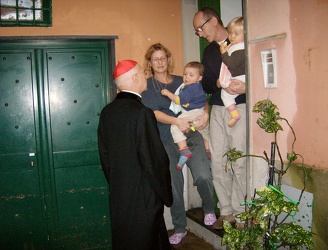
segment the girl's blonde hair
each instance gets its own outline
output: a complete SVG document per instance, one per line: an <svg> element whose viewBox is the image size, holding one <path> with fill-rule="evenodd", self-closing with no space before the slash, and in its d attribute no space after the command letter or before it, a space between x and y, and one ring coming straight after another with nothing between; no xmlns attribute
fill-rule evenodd
<svg viewBox="0 0 328 250"><path fill-rule="evenodd" d="M241 33L245 32L244 31L244 24L243 17L241 16L235 18L230 21L227 27L228 32L237 31Z"/></svg>

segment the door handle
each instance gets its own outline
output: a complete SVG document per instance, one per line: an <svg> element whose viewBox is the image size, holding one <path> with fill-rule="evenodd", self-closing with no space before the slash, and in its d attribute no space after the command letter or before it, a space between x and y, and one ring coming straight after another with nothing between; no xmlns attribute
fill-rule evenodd
<svg viewBox="0 0 328 250"><path fill-rule="evenodd" d="M34 160L32 159L30 163L30 166L33 167L34 167ZM35 155L36 154L32 152L30 153L29 154L30 157L34 157Z"/></svg>

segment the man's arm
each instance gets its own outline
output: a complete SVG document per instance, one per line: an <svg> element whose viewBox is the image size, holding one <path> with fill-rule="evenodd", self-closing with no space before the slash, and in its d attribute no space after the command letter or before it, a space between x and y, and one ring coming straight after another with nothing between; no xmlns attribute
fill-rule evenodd
<svg viewBox="0 0 328 250"><path fill-rule="evenodd" d="M208 45L204 51L202 65L203 63L204 69L204 73L203 78L201 82L204 90L207 94L212 94L217 92L218 91L218 87L216 86L216 82L219 77L220 67L222 62L220 53L220 49L219 45L215 42L214 42L209 45Z"/></svg>
<svg viewBox="0 0 328 250"><path fill-rule="evenodd" d="M155 117L153 113L150 109L144 108L140 113L137 124L137 136L138 154L140 158L141 165L145 173L148 178L147 179L155 191L157 195L164 204L169 207L173 204L173 198L171 184L171 180L169 166L169 159L166 152L161 140L157 126Z"/></svg>
<svg viewBox="0 0 328 250"><path fill-rule="evenodd" d="M109 184L110 182L110 178L109 159L109 154L107 142L107 136L104 123L104 114L102 113L100 117L100 119L97 132L98 138L98 146L101 163L102 169L104 173L106 179Z"/></svg>

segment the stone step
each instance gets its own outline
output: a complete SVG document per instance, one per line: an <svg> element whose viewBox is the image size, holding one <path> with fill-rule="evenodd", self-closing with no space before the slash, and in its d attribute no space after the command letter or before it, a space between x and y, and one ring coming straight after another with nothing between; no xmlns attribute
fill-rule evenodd
<svg viewBox="0 0 328 250"><path fill-rule="evenodd" d="M203 211L201 208L194 208L186 212L187 214L187 229L191 232L195 234L196 236L210 244L213 248L212 249L222 250L226 250L226 246L222 246L221 244L222 238L224 234L224 230L218 230L214 229L210 226L206 226L203 221L204 216ZM212 248L207 248L210 249Z"/></svg>
<svg viewBox="0 0 328 250"><path fill-rule="evenodd" d="M183 239L178 245L172 245L172 250L216 250L216 248L212 245L188 230L187 234ZM169 237L170 236L175 232L173 230L169 230L168 233Z"/></svg>

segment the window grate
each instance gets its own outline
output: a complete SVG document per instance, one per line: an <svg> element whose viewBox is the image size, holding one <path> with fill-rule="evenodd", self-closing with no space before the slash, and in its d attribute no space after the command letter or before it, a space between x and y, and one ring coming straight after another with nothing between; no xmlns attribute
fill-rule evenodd
<svg viewBox="0 0 328 250"><path fill-rule="evenodd" d="M0 8L0 26L51 26L52 22L52 5L51 0L0 0L1 3Z"/></svg>

